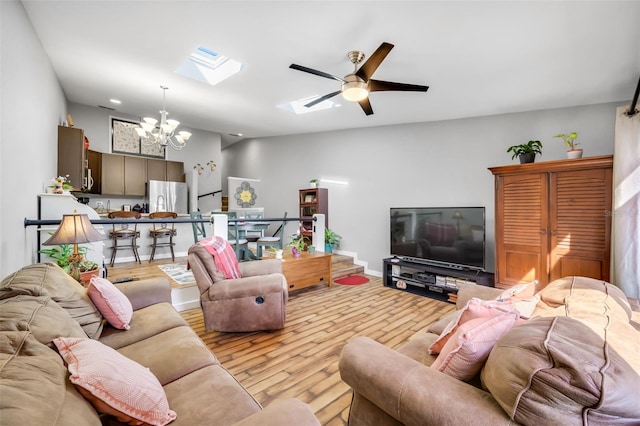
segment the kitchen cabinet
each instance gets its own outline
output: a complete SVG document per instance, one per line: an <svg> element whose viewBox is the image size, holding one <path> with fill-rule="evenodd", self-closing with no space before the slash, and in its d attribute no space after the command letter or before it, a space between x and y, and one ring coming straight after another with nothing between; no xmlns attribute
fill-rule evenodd
<svg viewBox="0 0 640 426"><path fill-rule="evenodd" d="M120 195L145 196L145 185L147 176L146 159L141 157L126 156L102 153L102 158L101 178L102 194L109 195Z"/></svg>
<svg viewBox="0 0 640 426"><path fill-rule="evenodd" d="M183 162L171 161L166 161L166 180L168 181L181 182L185 182L184 164Z"/></svg>
<svg viewBox="0 0 640 426"><path fill-rule="evenodd" d="M87 150L88 167L87 174L88 181L87 184L87 189L89 193L97 194L101 194L102 190L102 177L101 173L102 167L102 153L95 151L91 150Z"/></svg>
<svg viewBox="0 0 640 426"><path fill-rule="evenodd" d="M86 189L85 175L86 163L86 152L83 129L70 127L58 126L58 153L57 170L58 176L64 176L68 175L72 186L78 190Z"/></svg>
<svg viewBox="0 0 640 426"><path fill-rule="evenodd" d="M166 172L167 168L167 162L163 160L151 159L147 159L147 181L154 180L163 181L167 181L167 176Z"/></svg>
<svg viewBox="0 0 640 426"><path fill-rule="evenodd" d="M611 233L611 217L612 199L612 155L571 160L564 160L489 168L495 177L495 216L496 262L495 273L496 287L504 288L537 279L542 286L558 278L575 275L609 281Z"/></svg>

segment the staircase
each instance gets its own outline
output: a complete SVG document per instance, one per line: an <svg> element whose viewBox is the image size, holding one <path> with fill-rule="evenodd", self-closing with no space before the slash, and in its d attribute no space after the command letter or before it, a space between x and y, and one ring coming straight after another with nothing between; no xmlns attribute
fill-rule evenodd
<svg viewBox="0 0 640 426"><path fill-rule="evenodd" d="M341 278L352 275L360 274L364 274L364 267L359 265L354 265L352 257L333 253L332 258L332 280Z"/></svg>

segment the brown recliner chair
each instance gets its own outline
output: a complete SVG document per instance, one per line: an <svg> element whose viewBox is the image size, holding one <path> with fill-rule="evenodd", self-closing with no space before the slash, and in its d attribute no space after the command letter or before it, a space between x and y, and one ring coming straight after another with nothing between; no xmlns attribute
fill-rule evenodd
<svg viewBox="0 0 640 426"><path fill-rule="evenodd" d="M212 255L201 245L196 243L188 250L188 263L194 275L200 294L200 303L203 311L205 327L207 331L240 332L283 329L285 323L288 292L286 279L282 272L282 264L280 259L240 262L239 267L242 278L234 279L225 279L223 273L217 271Z"/></svg>

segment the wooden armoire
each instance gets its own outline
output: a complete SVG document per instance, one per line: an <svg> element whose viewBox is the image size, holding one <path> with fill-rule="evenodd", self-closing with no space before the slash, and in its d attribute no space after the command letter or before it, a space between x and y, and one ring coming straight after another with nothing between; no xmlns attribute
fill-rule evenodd
<svg viewBox="0 0 640 426"><path fill-rule="evenodd" d="M495 176L495 242L496 254L495 277L496 287L504 288L537 279L542 287L554 280L565 276L578 275L609 281L610 264L613 156L598 156L579 159L551 161L488 168Z"/></svg>

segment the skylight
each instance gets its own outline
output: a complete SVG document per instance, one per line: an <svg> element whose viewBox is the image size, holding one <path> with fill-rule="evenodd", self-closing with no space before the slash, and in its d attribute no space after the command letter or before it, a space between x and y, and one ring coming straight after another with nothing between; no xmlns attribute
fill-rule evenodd
<svg viewBox="0 0 640 426"><path fill-rule="evenodd" d="M210 49L200 46L192 52L188 59L176 70L177 73L189 78L212 85L215 85L237 73L242 69L242 63L220 54Z"/></svg>
<svg viewBox="0 0 640 426"><path fill-rule="evenodd" d="M341 105L330 100L326 100L315 105L311 107L303 106L313 100L317 99L321 95L313 95L305 98L278 105L277 107L288 111L297 114L302 114L340 107Z"/></svg>

